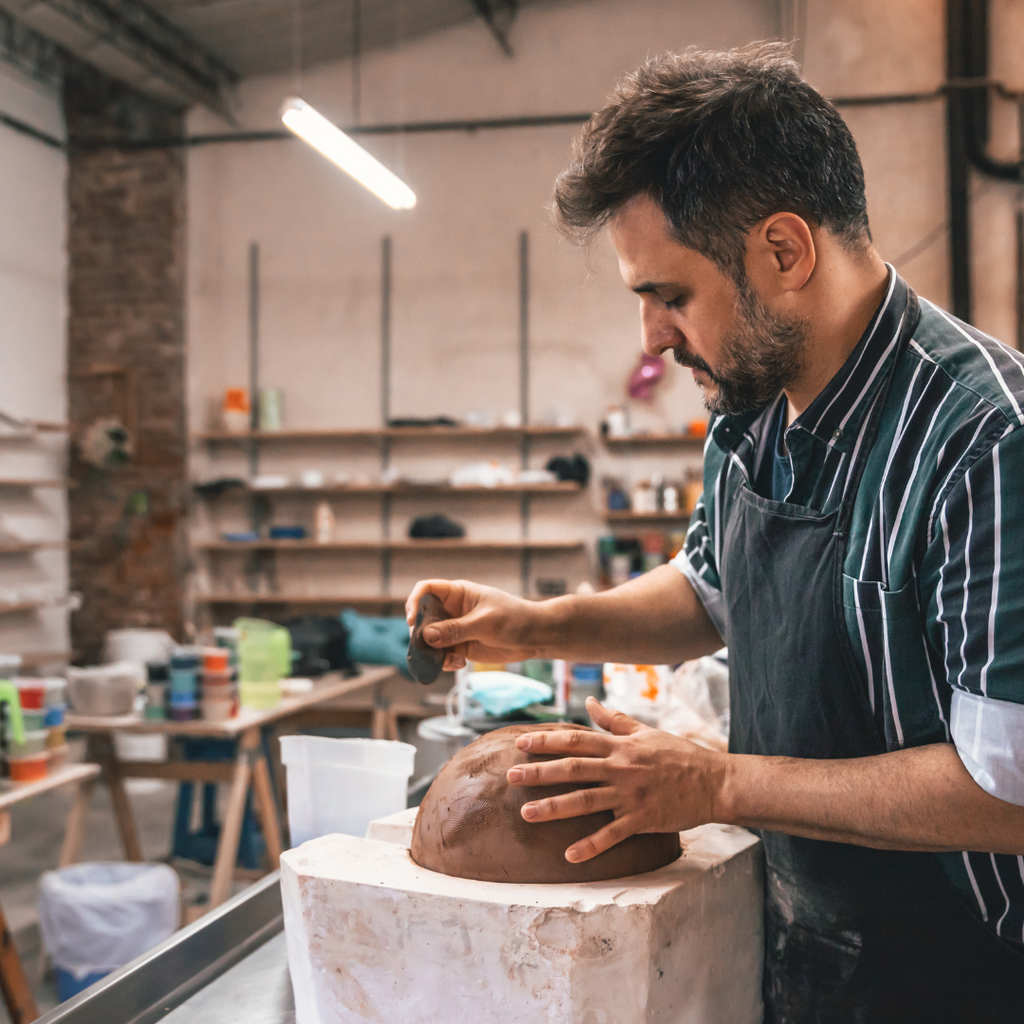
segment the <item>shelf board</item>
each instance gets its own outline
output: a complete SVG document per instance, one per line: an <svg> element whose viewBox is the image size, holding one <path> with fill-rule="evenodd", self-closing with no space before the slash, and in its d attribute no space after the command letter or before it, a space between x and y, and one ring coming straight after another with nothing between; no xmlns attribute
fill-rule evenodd
<svg viewBox="0 0 1024 1024"><path fill-rule="evenodd" d="M364 484L327 484L317 487L306 487L300 484L290 484L284 487L266 488L254 488L249 485L224 490L218 497L233 494L256 494L270 496L277 494L293 495L298 494L344 496L378 495L387 494L398 496L437 495L530 495L577 493L585 489L572 482L551 482L499 485L491 487L482 485L456 486L442 482L421 484L406 482L399 482L391 484L376 483Z"/></svg>
<svg viewBox="0 0 1024 1024"><path fill-rule="evenodd" d="M21 601L23 602L5 603L0 603L0 616L12 614L37 611L49 607L61 607L58 605L49 605L45 602L37 601Z"/></svg>
<svg viewBox="0 0 1024 1024"><path fill-rule="evenodd" d="M651 513L639 513L628 511L606 511L605 520L610 523L653 521L676 522L686 522L691 517L687 514L680 512L666 512L662 511Z"/></svg>
<svg viewBox="0 0 1024 1024"><path fill-rule="evenodd" d="M193 435L196 440L208 443L263 441L374 440L402 438L429 439L520 439L524 436L535 437L566 437L580 434L585 429L581 426L567 427L532 425L525 428L428 427L338 429L289 429L277 431L256 431L245 434L237 434L224 431L209 431Z"/></svg>
<svg viewBox="0 0 1024 1024"><path fill-rule="evenodd" d="M28 668L51 664L62 663L66 664L70 662L75 653L70 650L39 652L19 652L22 659L22 667Z"/></svg>
<svg viewBox="0 0 1024 1024"><path fill-rule="evenodd" d="M412 551L427 551L431 550L480 552L487 551L553 551L574 550L583 546L584 541L506 540L469 540L454 538L435 539L339 541L322 543L309 539L297 540L219 541L199 542L193 545L195 549L217 552L261 550L311 552L337 551L341 552Z"/></svg>
<svg viewBox="0 0 1024 1024"><path fill-rule="evenodd" d="M703 448L707 437L670 432L664 433L638 434L621 437L603 436L602 441L610 448L641 447L645 446L656 447L667 447L675 445L692 447L697 446Z"/></svg>
<svg viewBox="0 0 1024 1024"><path fill-rule="evenodd" d="M0 488L63 488L67 485L64 480L37 479L0 479Z"/></svg>
<svg viewBox="0 0 1024 1024"><path fill-rule="evenodd" d="M15 542L13 543L0 543L0 556L7 555L29 554L44 550L62 550L66 545L62 542Z"/></svg>
<svg viewBox="0 0 1024 1024"><path fill-rule="evenodd" d="M214 594L195 597L196 604L213 605L347 605L373 607L384 607L405 604L405 597L325 595L256 595Z"/></svg>

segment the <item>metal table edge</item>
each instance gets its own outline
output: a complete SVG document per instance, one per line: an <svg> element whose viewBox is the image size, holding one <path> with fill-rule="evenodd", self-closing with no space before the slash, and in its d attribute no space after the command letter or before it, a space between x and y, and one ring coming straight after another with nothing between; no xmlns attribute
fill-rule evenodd
<svg viewBox="0 0 1024 1024"><path fill-rule="evenodd" d="M61 1004L37 1020L36 1024L150 1024L159 1020L283 930L283 914L279 871L275 871L125 966L107 976L77 996Z"/></svg>

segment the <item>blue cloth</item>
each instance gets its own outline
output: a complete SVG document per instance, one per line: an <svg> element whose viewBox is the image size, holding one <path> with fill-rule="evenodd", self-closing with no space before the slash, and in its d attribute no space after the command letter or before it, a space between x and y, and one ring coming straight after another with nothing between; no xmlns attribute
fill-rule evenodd
<svg viewBox="0 0 1024 1024"><path fill-rule="evenodd" d="M361 663L394 665L408 674L406 661L410 632L405 619L401 617L364 616L352 609L345 609L339 616L348 631L348 655L351 660Z"/></svg>

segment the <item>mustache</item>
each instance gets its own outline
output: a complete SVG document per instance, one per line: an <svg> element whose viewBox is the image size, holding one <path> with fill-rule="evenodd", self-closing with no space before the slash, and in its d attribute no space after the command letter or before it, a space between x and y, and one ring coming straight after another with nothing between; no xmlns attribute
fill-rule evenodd
<svg viewBox="0 0 1024 1024"><path fill-rule="evenodd" d="M717 382L718 378L709 365L701 358L688 352L680 346L672 350L674 360L679 366L700 370L709 376L712 380Z"/></svg>

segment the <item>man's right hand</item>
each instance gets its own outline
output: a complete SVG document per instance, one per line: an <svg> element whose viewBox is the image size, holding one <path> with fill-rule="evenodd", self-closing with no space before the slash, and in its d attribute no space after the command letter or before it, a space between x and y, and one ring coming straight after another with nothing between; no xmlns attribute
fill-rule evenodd
<svg viewBox="0 0 1024 1024"><path fill-rule="evenodd" d="M531 643L531 627L539 609L538 603L521 599L499 590L462 580L454 581L435 579L418 582L406 602L407 620L411 627L414 623L420 599L427 592L433 593L441 601L451 618L427 627L422 636L431 647L451 648L443 667L450 671L464 667L468 660L489 663L517 662L537 656L538 647L535 637Z"/></svg>

